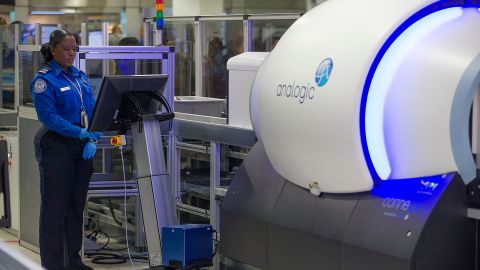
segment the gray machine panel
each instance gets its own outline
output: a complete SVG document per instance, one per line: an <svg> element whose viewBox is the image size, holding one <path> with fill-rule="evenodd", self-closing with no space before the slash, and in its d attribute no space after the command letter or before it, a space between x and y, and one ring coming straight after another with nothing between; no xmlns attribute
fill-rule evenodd
<svg viewBox="0 0 480 270"><path fill-rule="evenodd" d="M478 239L478 235L476 236L475 222L467 218L466 197L467 194L465 184L457 173L437 203L422 233L422 239L414 254L415 269L420 270L437 269L435 270L460 269L479 269L478 260L475 266L476 253L478 249L476 242ZM434 261L429 258L436 258Z"/></svg>
<svg viewBox="0 0 480 270"><path fill-rule="evenodd" d="M330 240L299 231L273 225L270 224L268 234L268 269L271 270L290 270L295 269L302 270L319 269L340 270L340 244L338 241Z"/></svg>
<svg viewBox="0 0 480 270"><path fill-rule="evenodd" d="M222 203L221 214L222 219L220 225L221 237L229 240L225 246L222 240L219 247L222 255L240 262L248 262L249 265L263 269L267 269L267 257L268 223L271 212L278 197L286 181L277 174L271 165L264 151L263 144L259 142L251 149L250 153L240 167L235 176L240 181L233 181L227 193L228 195ZM257 180L262 178L262 182Z"/></svg>
<svg viewBox="0 0 480 270"><path fill-rule="evenodd" d="M456 269L474 269L475 243L473 222L466 218L466 191L464 183L457 174L448 174L432 190L432 181L428 179L418 181L420 186L412 186L407 189L416 193L408 194L397 189L398 194L395 198L388 194L374 193L365 195L359 203L345 236L342 252L345 255L342 260L343 270L384 270L387 264L389 269L443 270ZM402 184L393 182L393 185Z"/></svg>
<svg viewBox="0 0 480 270"><path fill-rule="evenodd" d="M394 261L398 258L416 263L415 269L473 269L466 266L474 260L458 260L460 254L454 254L461 250L466 258L472 258L474 247L473 237L474 229L471 223L466 219L466 193L465 186L457 174L449 174L442 177L432 177L421 179L409 180L408 187L403 187L408 184L400 181L390 181L381 183L381 187L375 189L370 193L366 193L359 202L348 228L345 233L344 243L357 247L359 253L364 253L361 249L378 253L368 260L369 264L388 256ZM359 269L357 265L366 265L358 262L350 269ZM371 266L364 268L369 270L382 269L380 264L379 269ZM358 258L363 261L368 256L362 256ZM464 268L461 264L467 264Z"/></svg>
<svg viewBox="0 0 480 270"><path fill-rule="evenodd" d="M324 194L320 197L312 195L304 189L288 181L279 196L272 213L270 221L271 223L310 234L333 240L340 241L359 198L361 194L334 195L336 194Z"/></svg>
<svg viewBox="0 0 480 270"><path fill-rule="evenodd" d="M268 221L274 205L278 197L286 182L273 168L268 159L261 142L257 142L251 150L236 174L235 178L241 181L233 181L228 190L228 195L222 203L222 208L233 213L241 213L251 218L263 221Z"/></svg>
<svg viewBox="0 0 480 270"><path fill-rule="evenodd" d="M224 243L226 242L220 241L220 253L224 256L240 262L246 262L250 265L260 269L267 269L267 263L268 223L258 220L224 211L226 212L221 212L222 222L220 223L221 239L225 238L230 240L228 242L225 246ZM228 268L231 269L238 269L236 268Z"/></svg>
<svg viewBox="0 0 480 270"><path fill-rule="evenodd" d="M439 197L426 194L419 194L414 196L411 194L381 194L377 195L366 193L359 202L356 211L352 217L351 224L346 231L344 239L345 243L363 248L388 254L399 258L408 259L412 257L415 246L419 240L420 235L429 216ZM439 193L443 192L445 185L441 185L435 192ZM386 182L382 184L390 184Z"/></svg>
<svg viewBox="0 0 480 270"><path fill-rule="evenodd" d="M235 177L222 205L221 222L221 242L220 255L266 270L292 269L359 270L429 270L474 269L475 231L472 222L467 219L466 189L459 176L454 173L405 181L381 181L371 192L346 195L323 194L319 197L312 196L309 192L290 183L274 172L259 141L249 154Z"/></svg>
<svg viewBox="0 0 480 270"><path fill-rule="evenodd" d="M0 126L5 127L13 127L17 126L17 119L18 113L15 111L5 110L1 110L0 108Z"/></svg>
<svg viewBox="0 0 480 270"><path fill-rule="evenodd" d="M410 261L405 260L387 255L369 250L348 245L349 244L342 244L341 251L342 255L341 266L341 270L396 270L415 269L410 267ZM436 270L435 268L430 270Z"/></svg>
<svg viewBox="0 0 480 270"><path fill-rule="evenodd" d="M34 138L37 131L41 126L40 121L19 117L19 161L20 197L20 244L26 244L31 247L39 247L39 234L38 230L39 226L40 202L40 182L38 164L35 158L34 143Z"/></svg>

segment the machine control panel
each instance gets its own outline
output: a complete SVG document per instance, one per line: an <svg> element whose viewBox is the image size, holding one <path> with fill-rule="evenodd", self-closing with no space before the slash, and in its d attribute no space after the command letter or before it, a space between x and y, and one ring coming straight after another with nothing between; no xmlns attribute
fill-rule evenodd
<svg viewBox="0 0 480 270"><path fill-rule="evenodd" d="M372 191L372 199L378 201L378 205L377 209L385 216L395 218L400 218L406 220L416 213L416 210L427 202L434 203L445 186L445 181L450 175L446 174L434 176L413 179L381 181Z"/></svg>

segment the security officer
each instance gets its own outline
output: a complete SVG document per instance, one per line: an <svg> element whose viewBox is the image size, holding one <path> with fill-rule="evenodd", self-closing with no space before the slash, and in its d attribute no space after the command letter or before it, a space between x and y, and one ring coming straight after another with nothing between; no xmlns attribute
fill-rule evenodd
<svg viewBox="0 0 480 270"><path fill-rule="evenodd" d="M102 133L87 132L88 122L91 118L95 104L95 100L92 90L92 86L85 73L72 66L78 48L75 36L70 32L63 30L54 30L50 36L49 43L43 45L41 51L47 65L37 73L31 84L31 92L38 117L43 126L37 133L34 141L37 159L39 166L41 186L40 237L40 251L42 266L48 269L93 269L83 263L79 254L82 243L83 210L85 206L89 183L93 170L92 159L96 152L96 146L94 142L100 137Z"/></svg>

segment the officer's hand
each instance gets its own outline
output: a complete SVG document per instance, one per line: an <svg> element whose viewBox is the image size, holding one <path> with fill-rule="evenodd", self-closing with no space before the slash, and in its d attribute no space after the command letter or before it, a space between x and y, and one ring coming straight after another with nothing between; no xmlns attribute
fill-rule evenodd
<svg viewBox="0 0 480 270"><path fill-rule="evenodd" d="M86 160L90 159L94 157L96 153L96 145L92 142L88 142L84 147L83 153L82 156L84 160Z"/></svg>
<svg viewBox="0 0 480 270"><path fill-rule="evenodd" d="M81 140L85 139L89 139L89 140L93 139L92 136L93 138L93 133L89 132L88 132L86 128L83 128L78 136Z"/></svg>
<svg viewBox="0 0 480 270"><path fill-rule="evenodd" d="M104 134L101 132L92 132L92 140L96 141L100 140L98 139Z"/></svg>

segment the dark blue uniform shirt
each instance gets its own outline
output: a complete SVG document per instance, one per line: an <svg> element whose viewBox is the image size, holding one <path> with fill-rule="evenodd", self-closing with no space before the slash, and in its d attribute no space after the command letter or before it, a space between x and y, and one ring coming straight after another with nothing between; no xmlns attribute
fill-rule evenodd
<svg viewBox="0 0 480 270"><path fill-rule="evenodd" d="M95 98L92 91L92 86L86 74L73 66L70 67L70 73L63 70L54 59L49 64L37 73L32 82L30 88L34 104L39 120L47 129L58 133L64 136L77 138L81 131L80 122L80 117L82 104L79 93L79 86L80 86L83 99L83 105L87 114L89 122L90 122L95 104Z"/></svg>

